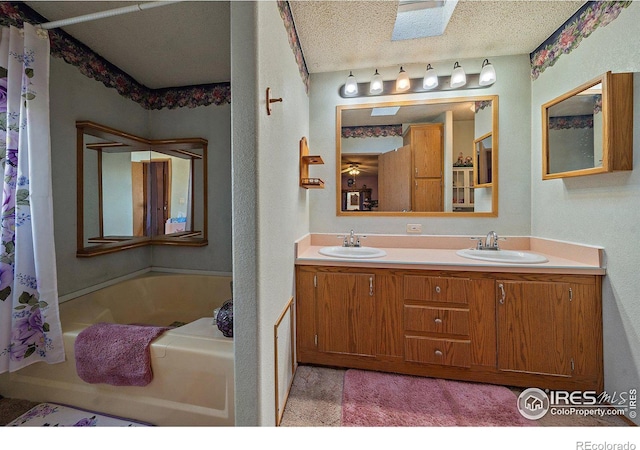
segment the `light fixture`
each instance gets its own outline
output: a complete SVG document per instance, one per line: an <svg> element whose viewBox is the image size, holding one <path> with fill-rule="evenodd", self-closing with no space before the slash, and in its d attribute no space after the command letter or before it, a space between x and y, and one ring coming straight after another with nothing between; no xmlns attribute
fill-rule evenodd
<svg viewBox="0 0 640 450"><path fill-rule="evenodd" d="M396 80L396 91L401 92L407 91L410 87L410 80L408 75L404 70L402 66L401 66L399 74Z"/></svg>
<svg viewBox="0 0 640 450"><path fill-rule="evenodd" d="M438 75L436 70L428 63L422 78L410 78L402 65L395 81L395 87L392 80L384 81L377 68L368 86L366 84L357 82L351 70L345 84L340 87L339 95L344 98L351 98L381 95L403 95L411 93L427 93L456 90L461 88L467 90L487 88L496 82L496 70L487 58L483 60L481 70L466 74L459 62L455 62L451 75Z"/></svg>
<svg viewBox="0 0 640 450"><path fill-rule="evenodd" d="M381 75L379 74L377 68L375 72L375 73L370 83L370 94L374 94L375 95L379 94L383 92L383 80Z"/></svg>
<svg viewBox="0 0 640 450"><path fill-rule="evenodd" d="M482 62L482 67L479 78L479 86L487 86L493 84L496 80L496 74L495 69L491 63L486 59Z"/></svg>
<svg viewBox="0 0 640 450"><path fill-rule="evenodd" d="M358 87L357 82L351 71L348 77L347 78L345 85L345 94L349 96L354 96L358 94Z"/></svg>
<svg viewBox="0 0 640 450"><path fill-rule="evenodd" d="M456 88L464 86L466 83L466 75L463 69L458 62L455 62L453 71L451 76L450 83L450 88Z"/></svg>
<svg viewBox="0 0 640 450"><path fill-rule="evenodd" d="M438 86L438 79L437 75L435 71L430 64L428 64L423 81L423 88L429 90L434 88Z"/></svg>
<svg viewBox="0 0 640 450"><path fill-rule="evenodd" d="M361 172L357 169L357 165L353 164L350 165L350 169L348 172L349 175L354 176L361 174L359 173Z"/></svg>

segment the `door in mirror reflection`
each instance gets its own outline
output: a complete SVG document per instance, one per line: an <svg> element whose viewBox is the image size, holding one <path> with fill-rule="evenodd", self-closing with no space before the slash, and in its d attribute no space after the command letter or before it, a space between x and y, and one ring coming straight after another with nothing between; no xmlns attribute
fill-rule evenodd
<svg viewBox="0 0 640 450"><path fill-rule="evenodd" d="M375 215L435 214L439 215L469 213L493 213L497 207L497 185L492 171L498 148L493 144L497 119L497 96L485 96L476 98L445 99L341 106L337 106L338 215L360 214ZM481 142L484 149L481 162L484 179L480 184L473 178L475 161L474 153L477 142ZM363 200L356 204L348 202L356 193Z"/></svg>

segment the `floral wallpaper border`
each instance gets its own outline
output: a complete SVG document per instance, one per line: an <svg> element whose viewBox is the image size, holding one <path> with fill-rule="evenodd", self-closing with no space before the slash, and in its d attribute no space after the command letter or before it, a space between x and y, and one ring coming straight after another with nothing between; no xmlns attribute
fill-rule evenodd
<svg viewBox="0 0 640 450"><path fill-rule="evenodd" d="M288 1L278 0L277 5L287 33L290 46L293 52L299 69L300 75L305 86L305 90L307 94L309 93L310 79L306 63L299 40L289 2Z"/></svg>
<svg viewBox="0 0 640 450"><path fill-rule="evenodd" d="M402 124L396 125L368 126L342 127L342 131L341 134L342 138L360 138L381 137L402 136Z"/></svg>
<svg viewBox="0 0 640 450"><path fill-rule="evenodd" d="M536 80L542 72L553 65L562 54L568 54L579 45L582 40L587 37L598 27L607 25L617 18L622 10L630 5L632 1L600 1L588 1L552 35L530 54L531 72L531 80Z"/></svg>
<svg viewBox="0 0 640 450"><path fill-rule="evenodd" d="M478 113L479 111L491 106L492 104L492 100L487 100L485 101L476 101L475 104L475 113Z"/></svg>
<svg viewBox="0 0 640 450"><path fill-rule="evenodd" d="M119 94L138 103L145 109L156 110L167 108L172 109L182 107L193 108L199 106L231 104L231 87L229 82L177 87L158 89L151 89L138 82L122 70L105 59L61 29L48 30L51 46L51 55L77 67L83 75L101 82L106 86L117 90ZM48 22L48 20L23 3L17 2L0 2L0 25L22 27L23 22L34 24Z"/></svg>
<svg viewBox="0 0 640 450"><path fill-rule="evenodd" d="M561 116L549 118L549 129L552 130L575 129L582 129L593 128L594 125L593 120L593 115L580 115L578 116Z"/></svg>

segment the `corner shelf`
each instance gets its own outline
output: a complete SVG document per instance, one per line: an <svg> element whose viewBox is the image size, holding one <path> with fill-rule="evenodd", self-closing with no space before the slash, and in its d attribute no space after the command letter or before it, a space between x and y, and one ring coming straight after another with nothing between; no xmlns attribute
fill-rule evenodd
<svg viewBox="0 0 640 450"><path fill-rule="evenodd" d="M309 177L309 165L324 164L324 163L321 157L316 155L309 155L309 150L306 137L302 137L300 141L300 187L307 189L324 189L324 181L319 178L315 178Z"/></svg>

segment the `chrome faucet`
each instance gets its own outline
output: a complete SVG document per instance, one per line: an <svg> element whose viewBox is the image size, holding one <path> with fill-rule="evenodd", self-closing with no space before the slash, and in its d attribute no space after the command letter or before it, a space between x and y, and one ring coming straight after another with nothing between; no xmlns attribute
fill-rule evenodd
<svg viewBox="0 0 640 450"><path fill-rule="evenodd" d="M498 236L496 232L494 231L490 231L486 236L484 248L488 250L498 250Z"/></svg>
<svg viewBox="0 0 640 450"><path fill-rule="evenodd" d="M476 250L500 250L498 244L498 240L503 240L506 238L499 238L495 231L490 231L486 236L483 244L483 238L479 237L472 237L471 239L477 241Z"/></svg>
<svg viewBox="0 0 640 450"><path fill-rule="evenodd" d="M343 243L342 246L345 247L359 247L361 246L360 242L360 238L366 238L366 236L357 236L354 231L355 230L351 229L349 235L341 236L337 236L342 239L343 239Z"/></svg>

